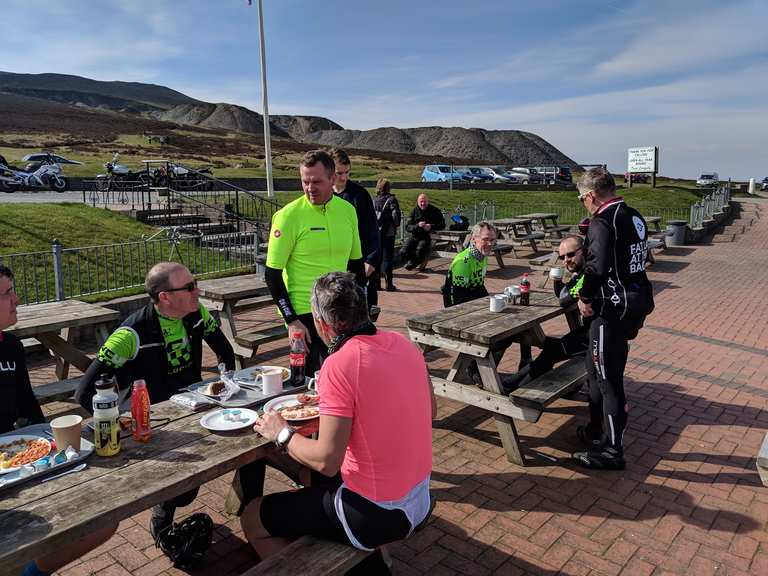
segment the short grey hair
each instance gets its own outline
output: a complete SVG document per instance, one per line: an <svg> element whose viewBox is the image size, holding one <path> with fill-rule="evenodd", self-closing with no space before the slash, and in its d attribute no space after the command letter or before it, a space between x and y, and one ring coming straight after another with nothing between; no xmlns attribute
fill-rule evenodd
<svg viewBox="0 0 768 576"><path fill-rule="evenodd" d="M487 221L480 221L473 226L471 232L471 237L476 237L480 235L483 229L487 229L493 232L496 237L498 237L498 231L496 227L491 223Z"/></svg>
<svg viewBox="0 0 768 576"><path fill-rule="evenodd" d="M173 272L186 268L182 264L175 262L160 262L152 267L148 272L145 279L145 289L154 303L158 302L159 293L169 288L169 279Z"/></svg>
<svg viewBox="0 0 768 576"><path fill-rule="evenodd" d="M616 191L616 185L612 175L608 170L602 167L598 167L585 171L582 175L577 184L577 188L582 195L590 191L601 198L608 198L614 196Z"/></svg>
<svg viewBox="0 0 768 576"><path fill-rule="evenodd" d="M330 272L318 278L313 287L310 301L313 315L327 324L338 334L345 333L360 327L370 321L367 300L364 290L357 283L353 274L346 272Z"/></svg>
<svg viewBox="0 0 768 576"><path fill-rule="evenodd" d="M581 249L584 245L584 239L582 236L573 234L574 235L568 235L563 238L561 242L564 242L568 240L575 242L577 246L576 247Z"/></svg>

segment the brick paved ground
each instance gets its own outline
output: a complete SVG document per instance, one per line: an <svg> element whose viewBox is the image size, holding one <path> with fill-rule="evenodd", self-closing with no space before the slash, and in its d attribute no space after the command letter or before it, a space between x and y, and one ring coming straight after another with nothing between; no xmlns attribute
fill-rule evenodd
<svg viewBox="0 0 768 576"><path fill-rule="evenodd" d="M566 458L578 447L574 440L576 424L585 417L585 404L561 400L537 423L518 427L528 453L539 454L533 466L522 469L507 462L492 423L481 411L440 399L439 418L435 424L433 489L439 501L429 526L406 542L391 546L397 574L629 574L634 575L691 574L768 574L768 490L760 486L754 459L768 424L768 329L763 315L768 305L766 254L768 247L768 212L734 242L671 249L659 257L650 274L656 289L657 308L632 346L626 374L631 417L626 437L628 466L625 472L594 473L574 467ZM121 523L119 534L87 558L61 572L62 576L134 574L140 576L178 573L151 543L146 512ZM184 511L205 510L217 525L215 542L198 573L235 574L256 559L243 541L238 521L221 513L229 477L204 485L195 504ZM382 293L380 326L401 330L407 316L442 305L437 291L446 263L438 260L431 274L398 273L399 294ZM492 267L488 282L492 290L502 288L525 270L508 259L509 267L501 272ZM428 357L432 370L446 370L453 358L436 352ZM268 491L287 489L286 478L274 473L268 479ZM264 310L241 319L253 325L275 320ZM50 362L33 370L35 382L51 378ZM266 349L280 362L286 362L281 342ZM564 332L565 323L560 319L546 325L547 332ZM511 372L518 360L511 350L501 368ZM59 411L72 407L57 403L46 408Z"/></svg>

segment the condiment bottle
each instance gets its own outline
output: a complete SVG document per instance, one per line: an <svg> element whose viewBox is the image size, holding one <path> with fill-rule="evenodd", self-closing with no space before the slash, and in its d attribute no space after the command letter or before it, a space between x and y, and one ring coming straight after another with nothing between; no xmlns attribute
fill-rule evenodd
<svg viewBox="0 0 768 576"><path fill-rule="evenodd" d="M151 436L150 417L150 400L145 380L135 380L133 384L131 399L131 410L133 422L133 439L140 442L148 442Z"/></svg>
<svg viewBox="0 0 768 576"><path fill-rule="evenodd" d="M96 393L92 400L93 410L94 442L96 453L101 456L114 456L120 452L120 434L118 402L118 395L115 390L115 382L103 373L100 379L95 383Z"/></svg>

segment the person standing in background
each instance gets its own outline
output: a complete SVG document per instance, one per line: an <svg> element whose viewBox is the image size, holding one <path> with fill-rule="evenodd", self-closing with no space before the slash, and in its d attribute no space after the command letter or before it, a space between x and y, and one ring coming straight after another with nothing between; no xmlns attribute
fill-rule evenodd
<svg viewBox="0 0 768 576"><path fill-rule="evenodd" d="M374 206L379 229L381 253L380 267L373 282L379 287L381 276L385 277L386 291L396 291L393 272L394 262L394 248L397 231L401 224L402 216L398 200L391 192L391 183L386 179L379 179L376 186L376 197L374 201Z"/></svg>

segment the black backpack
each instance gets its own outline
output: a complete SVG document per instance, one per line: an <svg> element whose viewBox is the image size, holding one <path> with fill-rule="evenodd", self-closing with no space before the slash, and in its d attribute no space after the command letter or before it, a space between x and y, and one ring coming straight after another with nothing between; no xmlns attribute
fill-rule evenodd
<svg viewBox="0 0 768 576"><path fill-rule="evenodd" d="M204 513L195 513L179 523L175 523L159 534L155 543L173 562L175 567L184 570L188 570L194 567L200 561L212 542L213 524L211 517Z"/></svg>

